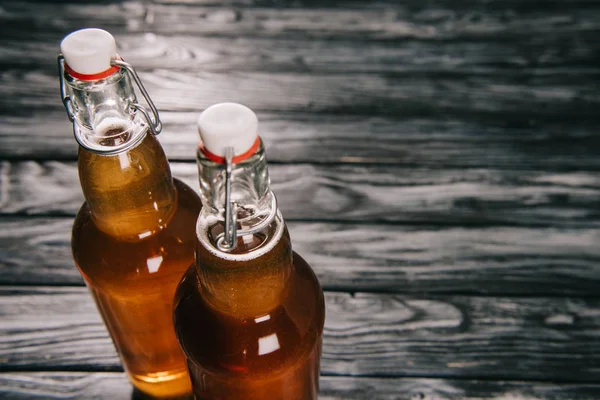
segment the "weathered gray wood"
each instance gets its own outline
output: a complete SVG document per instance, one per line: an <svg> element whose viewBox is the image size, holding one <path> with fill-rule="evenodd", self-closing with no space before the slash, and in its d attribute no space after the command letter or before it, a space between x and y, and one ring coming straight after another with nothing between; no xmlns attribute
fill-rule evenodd
<svg viewBox="0 0 600 400"><path fill-rule="evenodd" d="M81 26L81 21L112 30L121 44L121 53L139 69L164 118L167 133L164 140L169 156L189 160L196 139L194 121L199 111L215 101L232 100L244 102L261 113L262 133L270 146L269 159L278 161L398 163L433 166L532 167L555 169L582 168L599 169L598 158L600 120L596 117L600 99L593 83L600 75L597 56L600 45L595 36L600 24L600 7L588 2L539 7L506 0L458 6L444 2L377 2L368 6L359 3L265 2L171 4L164 5L138 1L121 4L42 4L27 2L8 3L0 18L8 39L0 44L0 61L6 66L0 74L0 110L0 157L74 158L76 149L58 96L56 68L53 62L61 36ZM364 146L365 136L373 140Z"/></svg>
<svg viewBox="0 0 600 400"><path fill-rule="evenodd" d="M437 377L445 376L498 379L556 379L581 382L595 382L600 371L600 300L592 299L452 297L433 297L425 298L359 293L355 294L327 292L326 296L327 312L322 361L322 373L326 375L368 375ZM116 354L90 298L85 288L2 287L0 301L4 322L0 328L0 359L4 370L74 369L97 370L116 370L120 368Z"/></svg>
<svg viewBox="0 0 600 400"><path fill-rule="evenodd" d="M358 293L327 293L328 315L323 370L325 374L368 375L372 377L324 377L322 399L600 399L597 377L600 369L598 280L599 120L600 3L583 0L545 5L536 0L403 1L307 0L172 0L109 2L44 1L4 1L0 7L0 161L0 201L0 284L81 284L70 260L68 244L71 219L81 200L74 163L77 150L59 100L54 59L62 36L84 26L104 27L116 34L121 54L138 68L165 121L164 147L172 159L192 161L196 139L195 119L202 108L221 99L245 102L258 111L270 161L295 165L272 165L274 187L290 226L296 249L310 259L326 288ZM129 386L120 373L66 373L59 370L119 370L116 356L84 288L4 287L0 291L0 369L11 372L0 375L0 398L129 398ZM173 172L196 188L195 166L175 163ZM512 297L431 296L443 292L508 294ZM363 290L412 293L407 296L359 293ZM585 383L558 384L500 379L526 379ZM449 380L406 377L454 377ZM11 162L32 159L50 162Z"/></svg>
<svg viewBox="0 0 600 400"><path fill-rule="evenodd" d="M289 226L295 249L312 265L324 289L340 291L381 291L403 293L467 293L545 295L597 295L600 282L600 229L517 228L513 227L465 228L408 227L389 225L290 222ZM70 235L72 218L38 218L9 217L0 220L0 284L51 285L82 285L83 281L73 263L70 248Z"/></svg>
<svg viewBox="0 0 600 400"><path fill-rule="evenodd" d="M281 209L288 220L353 221L486 226L500 225L523 226L558 226L564 228L598 228L597 204L600 200L600 179L596 173L581 172L553 173L538 171L504 171L481 169L451 170L431 170L423 168L404 168L384 166L271 165L272 188L277 195ZM0 213L36 215L74 215L83 200L79 185L75 162L0 162L0 177L3 181L0 205ZM194 188L198 188L196 166L192 163L172 163L173 173Z"/></svg>
<svg viewBox="0 0 600 400"><path fill-rule="evenodd" d="M187 34L129 32L121 27L110 31L117 39L120 55L140 71L150 71L156 69L168 69L176 73L180 71L198 70L214 72L231 71L295 72L300 74L325 73L339 74L364 72L373 73L407 73L419 75L432 74L436 77L474 74L474 75L515 77L523 74L540 75L564 75L570 80L583 80L586 75L597 75L598 71L593 64L594 56L593 51L600 45L592 40L579 40L569 52L560 55L536 54L556 45L558 41L567 35L542 36L532 40L510 42L492 38L475 41L467 37L457 37L450 40L409 40L392 42L384 40L306 40L301 31L294 38L242 36L234 38ZM35 31L30 33L16 32L0 44L0 59L8 60L7 64L30 69L34 67L50 73L56 73L56 66L48 62L56 58L62 37L60 32ZM578 36L587 35L583 30L572 34ZM571 75L574 70L583 75L575 77Z"/></svg>
<svg viewBox="0 0 600 400"><path fill-rule="evenodd" d="M165 68L139 73L159 110L197 112L217 102L230 101L240 102L258 111L301 112L371 116L390 116L403 119L422 116L442 118L447 115L467 115L474 119L501 112L506 113L505 118L524 124L529 120L544 119L552 121L597 121L595 109L600 102L600 96L587 79L558 76L522 76L528 80L526 86L511 77L503 75L493 78L482 76L457 76L439 77L404 74L394 75L358 73L338 74L313 74L248 72L222 73L199 71L181 71L174 73ZM0 88L0 106L8 113L18 113L26 105L29 113L63 109L57 90L57 74L31 70L24 73L19 69L0 72L0 78L5 82Z"/></svg>
<svg viewBox="0 0 600 400"><path fill-rule="evenodd" d="M598 26L598 4L581 0L577 4L559 3L552 7L540 7L538 2L522 2L514 0L505 0L488 2L472 1L459 5L451 2L439 1L425 4L417 0L403 2L379 1L368 4L357 2L318 2L240 1L218 2L213 0L200 2L180 1L172 2L177 4L159 4L148 1L135 1L109 4L98 2L84 5L74 2L50 5L44 2L24 1L7 3L3 19L25 28L36 27L25 31L23 35L40 30L51 32L69 31L80 28L83 20L102 27L122 29L132 32L184 33L211 36L231 36L293 37L302 32L308 38L406 39L410 38L446 40L458 37L504 39L530 39L534 36L548 34L555 37L560 34L581 33L593 33ZM36 13L30 12L32 6L36 7Z"/></svg>
<svg viewBox="0 0 600 400"><path fill-rule="evenodd" d="M246 62L232 64L245 69L255 64L255 59L260 58L260 70L289 57L292 50L296 55L295 60L281 65L289 71L300 65L306 71L314 72L321 64L318 60L329 60L338 66L334 72L344 72L369 60L369 54L383 55L367 63L373 68L397 68L404 65L422 65L420 72L454 67L454 73L466 72L469 65L480 65L479 73L495 67L540 68L573 64L577 68L595 67L593 50L599 47L594 35L600 24L596 16L600 15L600 8L591 2L579 4L558 4L551 8L523 7L521 2L503 0L494 2L473 2L461 5L437 3L424 5L420 2L372 2L367 6L355 2L350 9L341 4L294 3L294 8L281 9L281 1L274 4L261 3L259 8L251 8L248 1L241 7L206 7L201 4L162 5L151 2L133 1L120 5L66 3L58 6L25 1L5 5L5 29L10 33L0 51L12 64L48 67L48 59L53 59L63 35L80 27L84 19L91 25L109 28L122 44L122 53L141 67L165 67L177 69L201 65L209 70L214 59L244 57ZM360 56L361 61L346 58L354 53ZM303 54L306 49L322 50L316 53ZM571 42L568 51L562 48L567 40ZM37 29L19 29L33 24ZM34 3L37 13L28 12Z"/></svg>
<svg viewBox="0 0 600 400"><path fill-rule="evenodd" d="M562 399L595 400L600 396L600 384L560 384L533 382L507 382L412 378L378 378L321 376L320 381L320 399L325 400L465 400L500 399L532 399L557 400ZM55 399L117 400L128 400L132 398L132 389L123 373L39 372L37 373L7 373L0 375L0 397L15 400Z"/></svg>
<svg viewBox="0 0 600 400"><path fill-rule="evenodd" d="M92 400L131 400L133 390L124 373L94 373L67 372L63 373L5 373L0 376L0 398L19 400L48 399L59 399L63 400L70 399L77 400L81 399Z"/></svg>
<svg viewBox="0 0 600 400"><path fill-rule="evenodd" d="M356 378L338 377L320 377L321 387L319 399L340 400L352 399L357 400L479 400L487 399L494 400L549 400L570 399L587 400L597 399L600 395L600 386L593 384L558 384L534 382L514 382L492 381L413 379L409 378L397 379Z"/></svg>
<svg viewBox="0 0 600 400"><path fill-rule="evenodd" d="M501 114L490 121L473 121L452 118L444 113L441 120L424 117L395 120L390 118L355 116L334 116L300 113L271 113L259 112L261 136L266 144L269 162L283 162L393 164L431 168L479 168L563 170L568 169L600 170L600 138L596 134L600 129L593 121L570 121L568 116L563 122L516 118ZM72 128L63 110L33 114L26 117L12 116L3 117L0 126L0 157L12 159L52 159L75 160L77 153L77 146L72 136ZM159 138L170 158L180 160L193 160L198 139L196 122L199 112L163 112L161 116L166 129Z"/></svg>

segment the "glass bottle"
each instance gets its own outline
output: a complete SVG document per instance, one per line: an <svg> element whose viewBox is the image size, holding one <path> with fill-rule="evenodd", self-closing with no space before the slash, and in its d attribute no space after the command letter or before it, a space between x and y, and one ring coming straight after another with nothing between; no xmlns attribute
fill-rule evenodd
<svg viewBox="0 0 600 400"><path fill-rule="evenodd" d="M197 154L203 207L197 223L197 262L189 268L178 287L175 298L174 319L177 336L186 356L196 399L295 400L317 399L320 355L325 312L322 290L312 268L292 248L287 228L269 185L269 179L263 144L256 134L257 122L255 113L240 104L225 103L212 106L203 112L198 123L203 142Z"/></svg>
<svg viewBox="0 0 600 400"><path fill-rule="evenodd" d="M61 44L62 54L59 59L63 100L73 124L75 136L79 144L78 169L85 202L77 214L72 231L72 249L75 262L89 289L133 385L142 392L158 398L175 398L189 395L191 388L184 357L178 345L172 323L173 298L177 284L187 268L195 259L195 221L201 207L200 199L189 187L172 177L167 159L156 137L161 128L157 112L133 69L117 57L114 39L108 32L96 29L85 29L68 35ZM136 82L151 108L151 112L137 102L132 80Z"/></svg>

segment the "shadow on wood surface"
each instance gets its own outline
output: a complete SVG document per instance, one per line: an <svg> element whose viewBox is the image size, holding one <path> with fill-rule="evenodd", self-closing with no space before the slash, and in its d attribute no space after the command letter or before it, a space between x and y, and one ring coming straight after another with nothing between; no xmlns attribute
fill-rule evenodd
<svg viewBox="0 0 600 400"><path fill-rule="evenodd" d="M133 388L132 391L131 396L131 400L156 400L156 398L148 395L140 391L137 388ZM161 400L194 400L192 396L187 396L189 397L181 397L165 398Z"/></svg>

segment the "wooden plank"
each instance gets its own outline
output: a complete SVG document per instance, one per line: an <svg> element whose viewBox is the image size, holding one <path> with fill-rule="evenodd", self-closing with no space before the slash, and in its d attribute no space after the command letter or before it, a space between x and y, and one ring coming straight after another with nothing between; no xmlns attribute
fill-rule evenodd
<svg viewBox="0 0 600 400"><path fill-rule="evenodd" d="M445 49L440 49L437 56L427 56L428 50L419 47L399 52L409 51L405 58L413 61L402 64L391 59L386 65L400 65L401 71L389 69L380 73L368 71L333 74L326 70L304 73L276 64L271 66L262 59L282 57L279 53L262 56L259 71L209 72L192 66L175 74L168 65L159 70L141 56L140 63L154 69L142 73L153 97L161 110L166 133L163 138L168 155L178 159L192 159L190 150L197 141L195 121L199 112L216 101L234 100L245 103L260 112L262 134L269 147L271 161L391 163L454 167L461 166L516 168L539 167L556 169L577 168L598 169L599 138L596 134L600 125L596 112L600 100L590 81L595 81L600 73L597 68L519 68L488 67L498 61L475 60L470 55L456 66L439 58L448 56ZM56 90L56 71L31 68L43 61L25 59L27 73L23 74L22 66L2 72L6 84L0 87L3 122L0 126L0 156L14 158L75 158L76 148ZM383 65L381 61L367 59L361 47L350 52L365 57L361 65ZM446 65L446 72L421 64ZM337 54L333 48L315 51L320 54ZM346 65L358 65L354 60L337 57ZM146 51L153 55L156 48L146 43ZM410 55L422 52L429 62ZM340 45L338 53L347 51L347 45ZM379 57L391 51L379 48ZM372 138L368 146L364 145L364 137ZM204 51L191 48L182 52ZM582 53L595 53L591 47ZM292 65L294 58L283 62ZM6 57L11 57L10 47Z"/></svg>
<svg viewBox="0 0 600 400"><path fill-rule="evenodd" d="M415 38L435 40L452 39L458 37L506 39L530 39L534 36L563 34L577 32L593 32L598 26L598 6L595 2L580 1L573 4L559 4L546 8L534 3L511 0L466 2L460 6L455 3L440 1L424 3L417 0L403 2L381 1L373 2L368 5L357 2L333 2L317 3L313 1L291 2L236 1L223 3L212 0L191 4L159 4L147 1L133 1L122 3L93 2L84 6L76 2L62 2L54 6L38 1L11 2L4 6L3 20L13 23L6 27L15 28L20 24L26 28L24 34L37 30L66 32L80 28L82 19L93 26L125 29L131 32L187 33L196 35L238 37L250 36L269 37L293 37L303 33L305 38L348 38L393 40ZM29 12L34 6L37 13Z"/></svg>
<svg viewBox="0 0 600 400"><path fill-rule="evenodd" d="M377 378L321 376L320 381L320 400L381 400L385 399L454 400L508 399L551 400L575 399L582 400L596 400L600 395L600 384L565 384L530 382L506 382L415 378ZM32 373L5 373L0 376L0 395L15 400L55 399L120 400L132 400L132 389L123 373L34 372Z"/></svg>
<svg viewBox="0 0 600 400"><path fill-rule="evenodd" d="M427 76L408 74L381 74L359 73L335 74L301 74L290 72L273 73L255 72L210 72L194 70L173 72L167 69L158 69L141 73L140 76L159 110L197 112L217 102L238 101L258 111L301 112L371 116L389 116L403 119L420 116L451 117L468 115L474 118L502 112L509 118L523 121L539 119L578 121L597 121L596 110L600 97L587 76L567 75L533 76L529 73L514 77L505 74L494 76ZM31 114L49 110L62 110L63 106L57 93L57 74L33 69L10 69L1 72L0 77L5 83L0 87L0 105L6 114L19 113L25 106Z"/></svg>
<svg viewBox="0 0 600 400"><path fill-rule="evenodd" d="M381 376L459 377L470 379L539 379L594 383L600 371L600 343L597 338L600 327L600 299L465 297L460 296L424 298L362 293L351 294L327 292L326 296L327 312L321 372L326 375ZM0 356L3 371L30 371L49 369L119 370L119 362L103 325L85 288L2 287L0 301L4 321L0 329Z"/></svg>
<svg viewBox="0 0 600 400"><path fill-rule="evenodd" d="M197 70L216 72L248 71L279 72L347 74L361 72L445 76L458 76L473 75L490 76L505 75L515 77L526 74L534 76L563 75L569 80L584 79L587 74L593 76L598 74L598 69L594 64L594 52L600 45L593 40L578 40L570 51L559 55L551 54L536 55L558 46L570 35L583 39L587 34L585 30L568 34L543 35L528 40L510 41L489 38L475 41L467 37L456 37L449 40L433 40L421 38L391 42L386 40L346 40L342 37L334 40L305 40L301 32L293 37L261 37L243 36L232 38L186 34L131 32L121 28L111 30L119 46L119 54L139 71L151 71L155 69L168 69L174 72ZM52 74L56 73L56 66L47 62L57 57L63 33L37 30L30 33L16 32L0 44L0 59L7 66L39 70Z"/></svg>
<svg viewBox="0 0 600 400"><path fill-rule="evenodd" d="M581 172L555 173L540 171L489 170L483 169L451 170L431 170L423 168L403 168L383 166L271 165L270 170L273 191L278 195L280 208L288 220L377 222L471 226L557 226L563 228L597 228L600 216L597 212L597 205L600 200L600 179L596 173ZM0 162L0 178L3 182L0 212L5 215L23 214L74 216L83 200L78 181L76 165L71 162L5 162ZM196 165L192 163L172 163L173 174L198 190Z"/></svg>
<svg viewBox="0 0 600 400"><path fill-rule="evenodd" d="M53 62L61 38L84 19L114 31L122 45L122 54L140 69L152 96L163 112L167 134L165 142L169 156L189 160L196 138L195 120L199 111L215 101L230 100L242 101L260 112L262 133L270 147L270 160L310 162L378 162L446 166L577 168L598 169L598 92L592 84L600 74L595 57L600 47L596 37L598 8L586 3L542 9L525 7L512 1L474 2L461 11L440 2L423 6L418 2L398 3L378 2L368 9L336 9L334 2L316 10L309 1L304 8L273 9L261 1L258 8L207 7L195 5L166 5L131 2L123 4L63 4L52 6L32 2L10 3L0 18L13 39L0 44L0 61L5 67L1 73L0 100L0 157L41 158L74 158L76 149L56 89L56 71ZM187 32L175 35L173 27L160 33L169 18L177 18L177 29L208 29L205 35ZM364 137L372 138L371 146L364 146ZM181 22L193 18L190 27ZM240 16L229 21L230 13ZM37 13L28 12L35 5Z"/></svg>
<svg viewBox="0 0 600 400"><path fill-rule="evenodd" d="M194 121L200 110L217 101L238 101L260 111L271 110L293 114L310 112L354 115L350 117L320 116L314 119L278 115L261 115L261 131L275 161L357 162L454 167L462 166L514 168L541 167L555 169L577 168L598 169L599 122L596 112L600 99L586 78L574 83L566 82L564 76L529 80L526 85L516 83L513 79L484 77L436 79L406 76L393 78L367 74L357 75L311 75L250 73L228 74L220 73L172 74L165 69L143 74L157 106L163 111L174 110L165 119L168 156L191 160L197 137ZM6 116L0 130L1 157L74 158L76 147L56 91L56 76L29 72L23 78L19 70L19 78L7 76L7 84L0 87L0 105ZM25 106L30 112L26 118L19 116ZM364 137L373 138L366 147ZM188 111L181 116L174 111ZM506 135L496 133L509 130Z"/></svg>
<svg viewBox="0 0 600 400"><path fill-rule="evenodd" d="M512 227L470 228L435 227L425 226L410 227L389 225L290 222L289 226L294 247L314 268L325 290L412 293L473 293L503 295L555 295L596 296L600 285L600 250L597 245L600 238L600 229L516 228ZM9 218L0 219L0 265L2 269L0 285L83 285L82 280L72 261L70 245L71 218Z"/></svg>
<svg viewBox="0 0 600 400"><path fill-rule="evenodd" d="M393 379L330 377L321 377L320 381L321 387L319 399L342 400L350 399L361 400L397 400L401 399L422 400L480 400L484 399L505 400L515 399L540 400L552 400L569 399L588 400L597 399L600 395L600 386L593 384L561 384L530 382L482 381L441 379L417 379L413 378Z"/></svg>
<svg viewBox="0 0 600 400"><path fill-rule="evenodd" d="M398 2L378 1L367 4L335 2L240 2L195 2L188 4L157 4L153 2L128 2L124 4L107 4L103 1L86 3L68 2L52 6L34 1L8 3L0 17L8 34L0 47L0 55L8 65L23 65L54 69L47 61L55 57L59 42L66 33L81 27L81 21L86 20L92 26L104 27L112 31L121 45L120 53L140 69L151 68L224 70L235 69L316 71L331 64L330 72L387 70L402 71L420 72L445 71L455 73L479 73L510 66L519 69L568 66L575 68L596 67L593 50L599 47L594 35L598 28L599 6L590 2L558 4L551 8L523 6L523 2L501 1L473 1L468 4L445 4L441 1L424 3L416 1ZM570 40L568 51L562 48L566 40ZM36 29L20 29L29 23Z"/></svg>
<svg viewBox="0 0 600 400"><path fill-rule="evenodd" d="M378 117L348 116L334 116L300 113L260 113L260 133L267 147L269 162L282 162L388 164L434 168L477 168L571 170L575 169L600 170L600 137L596 134L600 129L600 124L584 119L575 123L564 114L566 121L561 122L534 120L521 121L506 114L499 114L492 119L504 117L504 121L456 119L439 120L423 117L400 120ZM72 134L72 128L62 109L24 116L4 116L0 125L0 158L17 159L52 159L75 160L77 155L77 146ZM198 139L196 123L199 112L160 112L166 130L159 137L169 158L179 160L192 160Z"/></svg>

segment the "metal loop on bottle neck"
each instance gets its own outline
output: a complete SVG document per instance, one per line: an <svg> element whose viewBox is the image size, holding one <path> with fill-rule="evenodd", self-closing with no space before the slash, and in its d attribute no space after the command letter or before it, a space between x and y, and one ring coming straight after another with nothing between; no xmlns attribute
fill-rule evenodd
<svg viewBox="0 0 600 400"><path fill-rule="evenodd" d="M268 216L258 224L249 229L237 230L237 208L235 203L231 201L231 190L234 150L233 146L225 149L225 163L226 167L225 172L225 231L217 236L216 241L216 247L220 250L226 252L232 251L237 245L237 237L254 234L259 232L266 228L277 214L277 201L275 195L269 191L271 198L271 208Z"/></svg>
<svg viewBox="0 0 600 400"><path fill-rule="evenodd" d="M64 76L65 73L64 68L64 57L61 53L57 58L59 70L59 74L61 97L62 101L66 109L69 120L72 122L74 121L74 114L71 97L67 95L66 81L65 83Z"/></svg>
<svg viewBox="0 0 600 400"><path fill-rule="evenodd" d="M57 58L59 71L61 98L66 110L69 119L73 124L73 130L75 138L79 145L91 152L106 155L114 155L134 147L142 140L145 135L139 135L118 146L108 148L105 146L95 145L85 140L80 131L76 125L75 116L72 100L68 94L67 85L64 78L65 74L65 61L64 57L61 53ZM150 133L155 136L160 134L162 130L162 124L159 117L158 111L147 92L134 68L129 64L121 60L113 59L111 64L127 71L132 78L148 104L150 108L152 116L144 106L136 102L129 105L134 111L139 111L149 128Z"/></svg>
<svg viewBox="0 0 600 400"><path fill-rule="evenodd" d="M149 126L152 134L155 136L160 134L162 130L162 124L159 117L158 111L147 92L134 68L128 63L122 60L113 59L110 64L126 70L130 74L149 106L152 113L152 117L148 112L140 103L132 103L131 107L141 112Z"/></svg>
<svg viewBox="0 0 600 400"><path fill-rule="evenodd" d="M226 163L225 178L225 230L217 239L216 244L219 249L223 251L231 251L236 247L237 241L237 214L236 205L231 200L231 182L233 166L234 147L227 147L225 150L225 159Z"/></svg>

